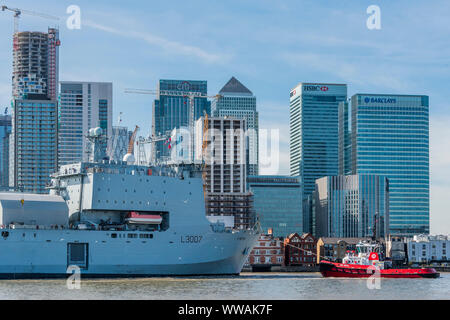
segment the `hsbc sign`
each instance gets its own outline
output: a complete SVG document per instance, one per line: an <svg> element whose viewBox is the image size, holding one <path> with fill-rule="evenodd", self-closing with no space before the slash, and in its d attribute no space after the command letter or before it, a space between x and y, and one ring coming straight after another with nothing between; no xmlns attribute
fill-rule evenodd
<svg viewBox="0 0 450 320"><path fill-rule="evenodd" d="M316 85L306 85L304 86L303 87L303 91L320 91L325 92L329 90L329 88L328 86Z"/></svg>
<svg viewBox="0 0 450 320"><path fill-rule="evenodd" d="M290 101L293 101L303 95L324 96L347 96L347 86L344 84L336 84L314 83L301 83L293 88L290 92Z"/></svg>

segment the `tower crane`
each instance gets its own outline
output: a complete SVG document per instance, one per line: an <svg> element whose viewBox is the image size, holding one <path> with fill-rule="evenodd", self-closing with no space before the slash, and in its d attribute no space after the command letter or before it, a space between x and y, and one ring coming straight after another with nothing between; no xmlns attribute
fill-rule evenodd
<svg viewBox="0 0 450 320"><path fill-rule="evenodd" d="M21 15L22 14L26 14L41 17L46 19L59 20L59 18L57 17L46 14L36 12L17 8L12 8L5 6L7 5L2 5L1 8L2 11L6 11L6 10L10 11L14 13L14 33L17 33L19 28L19 19Z"/></svg>
<svg viewBox="0 0 450 320"><path fill-rule="evenodd" d="M193 152L194 146L194 104L195 98L212 98L218 100L222 97L220 94L209 96L206 94L200 92L186 91L164 90L133 89L127 88L129 89L125 89L125 93L145 94L149 94L158 96L162 95L182 97L188 97L190 105L189 110L189 121L190 141L191 145L190 146L190 158L193 164L194 162L194 150Z"/></svg>

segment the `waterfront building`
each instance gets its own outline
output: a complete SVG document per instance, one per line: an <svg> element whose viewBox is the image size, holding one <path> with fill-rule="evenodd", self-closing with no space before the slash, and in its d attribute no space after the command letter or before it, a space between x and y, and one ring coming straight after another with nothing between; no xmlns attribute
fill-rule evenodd
<svg viewBox="0 0 450 320"><path fill-rule="evenodd" d="M303 189L303 198L305 202L315 189L315 180L324 176L333 176L338 175L338 109L339 103L347 100L347 84L309 83L300 83L290 91L290 175L295 176L300 176ZM304 224L303 232L313 232L313 222L312 211L302 213L311 217L305 219L310 225Z"/></svg>
<svg viewBox="0 0 450 320"><path fill-rule="evenodd" d="M273 230L269 229L267 234L261 233L258 240L256 244L251 251L244 266L247 267L251 267L253 271L270 271L273 266L284 266L284 243L282 239L274 236L271 232Z"/></svg>
<svg viewBox="0 0 450 320"><path fill-rule="evenodd" d="M406 245L407 241L406 238L401 237L397 236L389 236L388 240L386 242L386 256L390 258L393 266L403 265L406 261L407 257L406 252Z"/></svg>
<svg viewBox="0 0 450 320"><path fill-rule="evenodd" d="M248 190L254 194L254 206L255 212L263 230L272 229L274 237L284 237L298 230L303 230L302 219L302 189L299 177L281 176L274 176L267 175L263 176L247 176Z"/></svg>
<svg viewBox="0 0 450 320"><path fill-rule="evenodd" d="M59 165L63 165L83 161L87 161L89 157L90 147L89 143L85 137L90 128L101 127L106 138L102 146L106 153L108 140L111 140L112 134L112 109L113 105L112 96L112 83L108 82L90 82L68 81L60 81L60 98L58 114L59 122Z"/></svg>
<svg viewBox="0 0 450 320"><path fill-rule="evenodd" d="M129 131L127 127L121 126L112 126L112 131L110 140L108 138L107 156L112 160L117 161L123 161L123 157L127 154L129 142L132 135L132 131Z"/></svg>
<svg viewBox="0 0 450 320"><path fill-rule="evenodd" d="M13 35L13 61L12 92L13 96L12 125L9 150L9 185L17 190L34 193L48 193L45 187L50 181L50 174L57 170L58 162L58 117L57 113L59 50L60 42L58 29L49 28L48 33L38 32L18 32Z"/></svg>
<svg viewBox="0 0 450 320"><path fill-rule="evenodd" d="M246 179L247 181L246 166L246 144L245 133L246 129L245 120L231 117L202 117L196 121L195 130L195 161L203 164L203 179L204 183L206 211L208 216L224 216L231 215L235 217L235 227L246 229L253 224L255 217L252 207L253 195L247 191Z"/></svg>
<svg viewBox="0 0 450 320"><path fill-rule="evenodd" d="M259 153L259 124L258 113L256 109L256 98L250 90L234 77L232 77L219 92L221 96L220 99L214 100L212 103L212 115L216 117L225 117L229 116L242 119L245 119L248 141L247 143L248 149L247 169L248 175L258 175Z"/></svg>
<svg viewBox="0 0 450 320"><path fill-rule="evenodd" d="M428 235L423 234L419 235L414 235L413 238L407 241L407 251L408 261L411 263L431 263L435 262L442 263L446 263L450 262L450 256L449 252L450 244L450 237L445 235Z"/></svg>
<svg viewBox="0 0 450 320"><path fill-rule="evenodd" d="M9 185L9 137L11 132L12 126L12 122L11 115L4 114L0 116L0 189L7 189Z"/></svg>
<svg viewBox="0 0 450 320"><path fill-rule="evenodd" d="M301 236L297 233L293 233L284 239L285 255L284 261L286 266L314 266L316 263L317 239L309 233L303 233Z"/></svg>
<svg viewBox="0 0 450 320"><path fill-rule="evenodd" d="M170 135L172 129L184 127L189 128L189 118L190 102L188 96L182 96L170 95L170 92L164 92L168 94L162 94L158 95L153 104L152 125L152 136ZM195 92L203 95L207 95L207 81L181 80L160 80L158 84L158 90L181 92ZM205 114L211 115L211 104L206 97L194 97L194 122ZM166 161L170 159L170 151L165 144L165 141L158 141L152 145L152 154L154 162Z"/></svg>
<svg viewBox="0 0 450 320"><path fill-rule="evenodd" d="M351 99L351 107L352 125L351 134L352 174L363 175L372 174L381 175L389 178L389 189L390 205L389 209L390 221L390 234L404 236L429 232L429 96L409 95L355 94Z"/></svg>
<svg viewBox="0 0 450 320"><path fill-rule="evenodd" d="M316 180L316 189L314 193L315 202L316 234L321 237L369 237L375 234L376 238L388 236L389 230L389 184L388 179L382 176L370 175L351 175L349 176L328 176Z"/></svg>
<svg viewBox="0 0 450 320"><path fill-rule="evenodd" d="M337 262L342 262L342 260L346 255L348 251L356 251L356 245L361 241L369 241L373 238L360 238L338 237L320 237L317 242L317 264L321 260L325 260ZM384 238L379 238L378 241L381 245L383 251L385 245ZM384 251L380 253L384 256Z"/></svg>

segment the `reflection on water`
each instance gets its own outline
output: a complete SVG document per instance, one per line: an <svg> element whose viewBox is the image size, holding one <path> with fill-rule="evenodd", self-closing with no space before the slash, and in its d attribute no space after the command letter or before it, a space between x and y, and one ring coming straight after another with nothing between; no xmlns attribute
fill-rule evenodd
<svg viewBox="0 0 450 320"><path fill-rule="evenodd" d="M66 280L0 280L0 299L159 299L296 299L445 299L450 299L450 273L441 273L441 278L435 279L381 279L381 289L368 290L366 279L348 279L324 278L318 273L243 273L239 276L209 277L170 277L148 278L118 279L81 279L81 289L67 290Z"/></svg>

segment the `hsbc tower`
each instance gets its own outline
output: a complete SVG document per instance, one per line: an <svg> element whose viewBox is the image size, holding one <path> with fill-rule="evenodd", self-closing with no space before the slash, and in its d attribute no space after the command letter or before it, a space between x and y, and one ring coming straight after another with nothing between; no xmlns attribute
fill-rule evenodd
<svg viewBox="0 0 450 320"><path fill-rule="evenodd" d="M295 176L300 176L303 189L303 198L305 202L315 189L315 180L322 177L338 175L338 107L340 102L347 100L347 84L315 83L300 83L290 91L290 175ZM313 232L314 218L308 213L308 209L304 210L304 232Z"/></svg>

